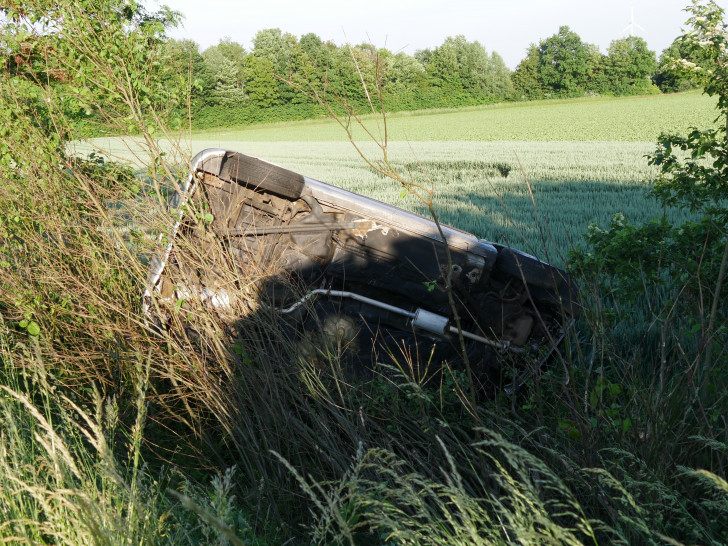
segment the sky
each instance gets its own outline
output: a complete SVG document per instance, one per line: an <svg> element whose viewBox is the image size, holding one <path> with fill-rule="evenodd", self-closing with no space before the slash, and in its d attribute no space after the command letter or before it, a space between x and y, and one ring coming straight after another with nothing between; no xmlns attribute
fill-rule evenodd
<svg viewBox="0 0 728 546"><path fill-rule="evenodd" d="M496 51L512 70L525 57L528 46L557 33L560 26L567 25L587 43L596 44L604 54L611 41L629 35L629 27L634 13L633 34L645 38L650 49L659 55L681 32L688 15L684 10L691 0L364 0L355 2L340 0L162 0L164 4L184 15L183 25L169 33L173 38L188 38L198 42L201 51L227 36L250 50L253 38L260 29L277 28L299 37L310 32L339 45L367 42L394 52L403 51L411 56L418 50L436 48L449 36L464 35L468 41L479 41L488 52ZM717 0L718 5L728 9L728 0Z"/></svg>

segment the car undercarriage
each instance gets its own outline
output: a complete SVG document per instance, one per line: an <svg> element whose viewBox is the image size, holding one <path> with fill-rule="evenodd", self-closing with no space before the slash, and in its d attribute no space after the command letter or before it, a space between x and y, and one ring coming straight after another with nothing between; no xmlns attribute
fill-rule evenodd
<svg viewBox="0 0 728 546"><path fill-rule="evenodd" d="M473 235L398 208L307 177L256 158L228 150L207 149L192 159L190 176L175 197L177 220L170 233L163 235L164 247L151 261L145 296L145 314L159 326L169 322L170 308L183 299L193 298L233 322L242 285L255 287L256 303L299 334L298 354L303 358L315 361L326 347L334 343L356 375L366 377L379 365L404 359L429 368L458 367L467 359L482 390L500 386L513 391L554 355L579 313L575 290L565 271L512 248L478 239Z"/></svg>

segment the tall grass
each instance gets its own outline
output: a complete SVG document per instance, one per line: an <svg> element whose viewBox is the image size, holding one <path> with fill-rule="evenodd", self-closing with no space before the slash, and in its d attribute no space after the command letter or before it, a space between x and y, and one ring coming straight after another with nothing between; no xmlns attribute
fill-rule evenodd
<svg viewBox="0 0 728 546"><path fill-rule="evenodd" d="M104 544L148 544L253 543L257 540L246 515L237 504L231 482L234 468L213 477L209 485L197 485L175 468L145 464L143 452L148 421L149 389L149 369L140 358L133 381L136 394L129 423L120 418L120 402L114 397L103 398L92 383L90 396L82 397L67 388L45 365L37 341L24 346L21 352L9 348L15 337L3 322L0 326L0 346L3 358L0 410L0 539L3 543Z"/></svg>
<svg viewBox="0 0 728 546"><path fill-rule="evenodd" d="M3 425L0 452L0 511L2 522L0 533L4 540L30 543L101 544L142 543L166 531L165 517L169 506L165 498L163 486L139 463L144 419L145 389L145 370L139 370L139 395L133 430L116 437L119 407L114 399L104 400L98 392L94 393L93 406L84 408L70 398L66 390L50 376L36 346L27 346L23 352L10 356L8 328L3 323L1 335L3 352L3 383L0 398L0 413ZM113 451L118 440L127 456L125 463L118 462Z"/></svg>

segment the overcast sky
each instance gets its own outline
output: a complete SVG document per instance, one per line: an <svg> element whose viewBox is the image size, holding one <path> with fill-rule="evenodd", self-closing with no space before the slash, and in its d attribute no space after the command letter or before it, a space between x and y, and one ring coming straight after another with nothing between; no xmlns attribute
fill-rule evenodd
<svg viewBox="0 0 728 546"><path fill-rule="evenodd" d="M497 51L512 70L524 56L528 45L555 34L561 25L567 25L586 42L596 44L604 54L611 41L626 35L634 12L634 34L643 37L658 56L680 32L687 16L683 10L691 0L364 0L358 1L334 0L161 0L167 5L185 15L183 26L171 32L174 38L190 38L200 44L202 50L217 43L222 37L228 37L250 49L252 39L258 30L277 27L298 36L312 32L324 40L331 40L337 44L371 42L376 46L413 54L418 50L437 47L449 36L462 34L470 41L478 41L489 51ZM718 0L718 4L726 10L728 0Z"/></svg>

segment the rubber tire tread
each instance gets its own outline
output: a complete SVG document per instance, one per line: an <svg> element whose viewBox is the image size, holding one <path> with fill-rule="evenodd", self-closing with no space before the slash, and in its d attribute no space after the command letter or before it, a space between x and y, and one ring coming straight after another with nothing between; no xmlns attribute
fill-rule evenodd
<svg viewBox="0 0 728 546"><path fill-rule="evenodd" d="M300 198L306 181L302 175L254 157L235 152L228 152L224 157L219 176L222 180L236 181L254 189L259 189L277 194L283 197L294 200Z"/></svg>

